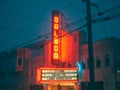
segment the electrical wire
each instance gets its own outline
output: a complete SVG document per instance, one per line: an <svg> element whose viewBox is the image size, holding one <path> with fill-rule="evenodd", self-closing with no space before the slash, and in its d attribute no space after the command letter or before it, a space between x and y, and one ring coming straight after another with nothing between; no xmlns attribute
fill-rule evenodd
<svg viewBox="0 0 120 90"><path fill-rule="evenodd" d="M41 20L38 18L32 17L34 16L25 15L14 12L8 10L2 9L0 7L0 12L2 12L10 14L18 17L30 19L35 21L34 22L29 24L29 26L34 25L32 24L36 24L40 22L46 22L50 23L52 21L47 20L49 21ZM10 29L16 31L17 33L19 31L20 32L32 34L29 32L20 30L16 29L18 30L12 29ZM23 26L25 27L21 27L24 28L28 25Z"/></svg>
<svg viewBox="0 0 120 90"><path fill-rule="evenodd" d="M69 32L59 37L60 38L61 38L67 35L68 34L69 34L75 31L79 31L83 28L86 27L87 24L85 24L80 27L76 28L76 29ZM17 54L20 55L22 54L22 55L27 53L28 52L33 51L31 50L35 49L39 47L37 46L33 47L32 48L27 50L23 53L24 52ZM33 42L31 41L37 40L43 37L49 37L47 36L51 34L52 33L49 33L45 34L41 36L38 38L36 38L32 40L28 41L29 42ZM39 46L40 47L44 47L42 46L50 43L51 42L45 42L47 43L42 43L44 44ZM93 24L96 23L95 21ZM11 58L13 55L12 53ZM100 18L99 20L101 21ZM25 44L28 42L24 43ZM14 55L16 54L15 52ZM111 19L113 19L112 17ZM119 14L119 16L120 16L120 15ZM103 19L103 18L102 17L102 19ZM110 19L109 18L109 20L110 20ZM22 48L23 48L23 47L22 46Z"/></svg>
<svg viewBox="0 0 120 90"><path fill-rule="evenodd" d="M68 0L65 0L68 4L74 8L76 9L74 10L78 9L76 10L80 11L79 7L78 7Z"/></svg>
<svg viewBox="0 0 120 90"><path fill-rule="evenodd" d="M27 18L25 17L35 20L39 20L37 18L25 15L23 15L16 13L6 10L0 9L1 11L5 12L16 15L17 16L21 16ZM98 13L98 15L102 15L100 14L104 12L105 13L110 11L111 10L115 9L120 8L120 6L116 6L116 7L111 8L104 11ZM72 5L72 3L67 0L66 1L73 6L74 6L76 5ZM24 31L24 33L29 33L25 31ZM76 8L78 8L77 6ZM71 26L70 24L69 26ZM33 23L32 22L32 24L33 24ZM31 25L30 24L30 26L31 26ZM20 31L21 31L21 30L20 29Z"/></svg>
<svg viewBox="0 0 120 90"><path fill-rule="evenodd" d="M118 15L108 16L103 18L95 19L97 20L92 20L93 25L94 24L99 22L104 21L110 20L116 18L120 16L120 14L116 14ZM26 44L30 43L34 41L44 37L47 37L52 34L51 33L50 31L49 33L47 33L43 35L33 39L29 41L22 44L15 46L17 47L22 45L22 46ZM87 26L87 24L85 24L81 26L65 34L59 37L63 37L66 36L66 35L71 33L77 30L79 31L83 28ZM13 48L12 47L12 49L13 49ZM10 48L10 50L11 50L11 49ZM9 51L9 50L8 49L8 51Z"/></svg>
<svg viewBox="0 0 120 90"><path fill-rule="evenodd" d="M15 50L13 50L11 52L5 52L5 54L1 56L0 56L0 59L9 58L10 59L10 58L16 57L17 55L20 56L20 55L23 55L23 58L25 59L25 57L24 56L25 54L28 54L29 52L32 51L33 49L38 49L38 46L32 47L32 49L30 48L29 50L28 48L22 48L23 49L23 51L21 51L20 53L16 52ZM43 45L49 44L50 42L43 42L39 47L41 48L41 47L43 47ZM6 57L7 54L7 57ZM30 58L30 57L27 57ZM3 54L3 53L2 54ZM1 54L0 54L1 55Z"/></svg>
<svg viewBox="0 0 120 90"><path fill-rule="evenodd" d="M110 18L106 17L103 17L105 18L102 18L94 20L92 21L96 21L94 23L107 20ZM82 19L79 20L73 23L69 23L71 24L68 26L72 26L75 25L79 23L79 21L84 20ZM37 40L38 40L38 38L34 38L36 39L33 39L25 43L18 45L17 47L25 44L29 42L31 42ZM75 29L76 30L78 30L83 28L88 24L85 24ZM47 33L49 34L42 35L48 37L47 35L50 35L52 33ZM114 7L112 9L115 9L120 7L118 6ZM106 11L110 11L111 9L107 9L109 10L104 10ZM116 15L112 17L113 18L117 17L116 16ZM69 33L68 31L68 34L72 32L71 30ZM86 19L86 17L83 18ZM68 28L67 26L66 28ZM65 36L64 34L63 36ZM13 14L14 14L14 13L13 12ZM15 13L15 15L16 15L16 14ZM73 31L74 31L74 30L73 29Z"/></svg>
<svg viewBox="0 0 120 90"><path fill-rule="evenodd" d="M102 21L103 22L104 21L108 21L112 19L114 19L120 17L120 13L113 15L100 18L96 19L94 19L90 22L92 22L92 24L98 23ZM85 24L75 29L75 30L79 30L78 31L83 28L87 26L87 24Z"/></svg>
<svg viewBox="0 0 120 90"><path fill-rule="evenodd" d="M7 10L3 9L0 8L0 11L6 13L16 16L22 17L23 18L27 18L35 21L39 21L43 22L45 20L38 20L40 19L32 16L26 15L25 15L18 13ZM46 21L49 22L51 21Z"/></svg>
<svg viewBox="0 0 120 90"><path fill-rule="evenodd" d="M99 16L103 15L104 14L112 11L120 8L120 5L116 6L105 10L104 11L100 11L96 14ZM98 8L97 10L99 10Z"/></svg>
<svg viewBox="0 0 120 90"><path fill-rule="evenodd" d="M101 22L103 29L103 30L105 34L105 38L108 38L107 30L103 21ZM98 15L101 17L102 14L100 15L101 12L100 11L98 7L97 6Z"/></svg>

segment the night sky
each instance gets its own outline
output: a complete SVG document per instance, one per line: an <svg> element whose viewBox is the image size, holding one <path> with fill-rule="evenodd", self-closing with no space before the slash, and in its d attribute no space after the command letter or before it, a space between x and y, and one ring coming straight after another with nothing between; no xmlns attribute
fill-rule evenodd
<svg viewBox="0 0 120 90"><path fill-rule="evenodd" d="M30 43L26 43L26 42L34 39L39 37L40 36L51 32L51 14L52 10L58 10L62 12L66 18L67 21L70 26L70 30L72 30L82 26L82 25L86 24L86 19L85 21L86 13L86 4L80 0L0 0L0 52L3 51L9 50L15 47L19 47L23 45L23 43L28 44ZM97 18L99 21L100 22L92 24L93 38L94 41L102 39L108 37L116 37L120 38L120 0L91 0L91 2L99 6L97 7L92 6L92 19L96 20ZM99 20L99 18L109 17L108 16L113 17L109 20ZM104 14L100 16L98 16L98 12L102 12L100 11L104 11ZM85 28L80 29L82 30L86 30L86 26ZM76 23L75 25L71 23Z"/></svg>

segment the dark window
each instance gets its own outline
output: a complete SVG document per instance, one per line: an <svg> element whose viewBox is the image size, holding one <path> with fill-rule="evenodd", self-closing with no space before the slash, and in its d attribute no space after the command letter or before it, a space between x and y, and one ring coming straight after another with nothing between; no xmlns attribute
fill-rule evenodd
<svg viewBox="0 0 120 90"><path fill-rule="evenodd" d="M76 43L76 40L77 36L75 34L74 36L74 43Z"/></svg>
<svg viewBox="0 0 120 90"><path fill-rule="evenodd" d="M31 71L31 76L33 76L33 67ZM27 75L26 74L26 76L27 76Z"/></svg>
<svg viewBox="0 0 120 90"><path fill-rule="evenodd" d="M89 64L89 59L87 59L87 67L88 69L90 65Z"/></svg>
<svg viewBox="0 0 120 90"><path fill-rule="evenodd" d="M16 90L23 90L23 87L18 87L18 89ZM12 89L11 88L11 90L12 90Z"/></svg>
<svg viewBox="0 0 120 90"><path fill-rule="evenodd" d="M25 72L26 77L28 77L28 69L26 69Z"/></svg>
<svg viewBox="0 0 120 90"><path fill-rule="evenodd" d="M81 90L91 90L89 89L90 87L89 82L87 81L85 82L81 82Z"/></svg>
<svg viewBox="0 0 120 90"><path fill-rule="evenodd" d="M106 67L110 66L110 56L108 54L104 56L105 65Z"/></svg>
<svg viewBox="0 0 120 90"><path fill-rule="evenodd" d="M96 68L102 67L101 66L101 62L100 57L96 57Z"/></svg>
<svg viewBox="0 0 120 90"><path fill-rule="evenodd" d="M96 81L95 84L95 90L104 90L103 87L103 81Z"/></svg>
<svg viewBox="0 0 120 90"><path fill-rule="evenodd" d="M118 81L117 83L116 81L116 86L117 90L120 90L120 81Z"/></svg>
<svg viewBox="0 0 120 90"><path fill-rule="evenodd" d="M84 61L82 64L82 69L86 69L86 63Z"/></svg>
<svg viewBox="0 0 120 90"><path fill-rule="evenodd" d="M71 67L71 63L69 61L68 63L68 67Z"/></svg>
<svg viewBox="0 0 120 90"><path fill-rule="evenodd" d="M19 66L22 65L22 58L19 58L18 60L18 64Z"/></svg>
<svg viewBox="0 0 120 90"><path fill-rule="evenodd" d="M95 90L104 90L103 83L103 81L96 81L95 84ZM86 82L81 82L81 90L90 90L89 87L90 89L90 84L87 80Z"/></svg>
<svg viewBox="0 0 120 90"><path fill-rule="evenodd" d="M44 86L42 85L30 85L30 90L44 90Z"/></svg>

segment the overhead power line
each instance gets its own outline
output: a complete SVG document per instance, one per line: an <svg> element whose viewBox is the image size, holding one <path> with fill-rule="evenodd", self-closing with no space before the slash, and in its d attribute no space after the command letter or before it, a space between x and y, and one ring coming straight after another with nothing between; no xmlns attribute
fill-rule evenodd
<svg viewBox="0 0 120 90"><path fill-rule="evenodd" d="M16 46L14 48L10 48L10 49L4 51L8 51L22 46L27 45L34 42L34 41L39 40L42 38L46 38L50 36L48 35L51 35L51 32L41 35L38 36L38 37L26 42ZM101 22L106 21L120 17L120 13L114 15L103 17L104 18L93 19L92 22L93 24ZM86 27L88 25L86 24L83 25L79 27L74 29L75 30L70 31L67 33L61 36L62 37L66 36L66 35L71 33L77 30L80 31L81 29ZM73 23L74 26L76 24L74 23ZM78 21L77 20L77 22L78 22ZM66 26L66 28L67 28L67 27ZM72 25L72 24L71 24L71 25Z"/></svg>
<svg viewBox="0 0 120 90"><path fill-rule="evenodd" d="M20 26L18 30L18 28L16 29L17 28L13 28L9 27L9 29L16 31L14 32L19 32L26 33L32 35L32 33L28 31L24 31L20 29L20 28L24 28L25 29L29 24L30 28L31 26L37 24L41 22L47 22L47 24L52 21L46 20L48 21L40 19L40 17L37 18L37 17L32 16L21 13L19 13L12 11L0 8L0 12L10 14L8 15L16 16L22 18L22 20L27 19L28 19L32 20L31 24L30 21L28 25L27 24L23 26ZM8 26L10 26L9 23ZM18 18L18 20L19 20L19 19Z"/></svg>
<svg viewBox="0 0 120 90"><path fill-rule="evenodd" d="M78 6L74 5L73 3L68 0L65 0L68 4L74 8L75 8L76 11L76 8L78 12L80 10Z"/></svg>
<svg viewBox="0 0 120 90"><path fill-rule="evenodd" d="M120 5L113 7L105 10L103 11L98 12L97 15L100 16L108 12L111 12L112 11L120 8Z"/></svg>
<svg viewBox="0 0 120 90"><path fill-rule="evenodd" d="M8 13L9 14L17 16L24 18L33 19L31 20L40 21L45 21L43 20L39 20L39 18L38 18L24 14L18 13L11 11L3 9L0 8L0 12ZM49 22L50 22L50 21L49 20Z"/></svg>
<svg viewBox="0 0 120 90"><path fill-rule="evenodd" d="M102 18L95 19L91 20L93 24L98 23L102 21L107 21L120 17L120 13L113 15L104 17ZM79 30L87 26L87 24L85 24L81 26L77 28L75 29L78 30Z"/></svg>
<svg viewBox="0 0 120 90"><path fill-rule="evenodd" d="M5 51L9 51L15 49L19 47L20 48L25 48L20 46L27 45L28 45L29 42L29 44L37 40L39 40L43 38L47 38L50 34L51 36L51 32L40 36L38 36L38 37L33 39L29 41L16 46L17 47L12 48L8 50ZM108 17L112 17L110 19L106 19L107 17L97 19L91 22L94 24L102 21L105 20L105 21L113 19L119 17L120 17L120 13L115 15L114 15ZM68 34L69 34L75 31L82 31L80 30L88 25L86 24L85 24L81 26L71 31L70 31L67 33L59 37L60 38L61 38L67 35ZM36 49L37 47L38 49L38 46L34 46L36 47L33 47L30 49L25 51L26 52L20 54L24 54L30 51L31 51L31 49ZM44 45L47 44L49 44L49 42L45 42L47 43L44 43ZM41 44L40 47L42 46ZM118 17L116 17L116 16L117 16Z"/></svg>
<svg viewBox="0 0 120 90"><path fill-rule="evenodd" d="M93 24L98 23L102 21L106 21L116 18L120 17L120 13L116 14L109 16L104 17L96 19L92 19L92 22ZM52 32L45 34L38 36L38 37L26 42L16 46L13 48L7 49L10 50L11 50L15 48L20 47L29 43L31 43L44 37L47 37L52 34L50 33ZM87 18L85 17L81 19L80 19L75 22L69 24L69 27L73 26L79 23L79 22L84 20L85 19ZM104 11L101 12L105 13L106 13L106 12L120 8L120 4L119 6L113 7L114 8L107 9ZM87 24L85 24L75 29L76 30L79 30L85 27L86 27ZM71 31L66 34L72 33L74 30ZM65 29L68 28L68 24L65 28ZM65 36L64 34L63 36ZM1 9L0 8L0 10L1 10ZM13 14L14 14L14 13L13 12Z"/></svg>
<svg viewBox="0 0 120 90"><path fill-rule="evenodd" d="M120 7L120 5L116 6L105 10L103 11L99 11L96 15L96 16L101 16L108 12L112 11L116 9L119 9ZM113 14L115 15L111 15L109 16L103 17L104 21L106 20L106 22L109 18L111 21L112 17L113 19L119 17L119 14ZM75 22L69 23L70 28L72 25L75 25L82 21L83 21L87 19L87 17L83 17L85 18L82 18L78 20ZM93 16L92 17L93 19L95 17L95 15ZM99 18L99 20L102 20L102 18ZM98 21L98 19L94 19L97 21ZM92 19L92 21L93 21L93 20Z"/></svg>
<svg viewBox="0 0 120 90"><path fill-rule="evenodd" d="M51 33L47 33L45 34L37 36L39 37L34 38L31 40L25 42L21 44L17 45L14 47L10 48L6 50L3 51L9 51L13 50L17 48L21 48L30 44L35 43L35 40L37 42L39 40L43 40L47 38L48 38Z"/></svg>
<svg viewBox="0 0 120 90"><path fill-rule="evenodd" d="M106 21L120 17L120 13L116 14L104 17L93 20L95 19L93 19L92 22L97 23L97 22Z"/></svg>
<svg viewBox="0 0 120 90"><path fill-rule="evenodd" d="M90 2L91 6L98 7L98 5L94 3ZM83 2L87 2L87 0L82 0Z"/></svg>

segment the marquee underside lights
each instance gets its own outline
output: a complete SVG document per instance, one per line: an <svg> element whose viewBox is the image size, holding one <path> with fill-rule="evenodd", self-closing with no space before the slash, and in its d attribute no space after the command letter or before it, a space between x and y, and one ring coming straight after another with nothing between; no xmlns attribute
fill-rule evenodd
<svg viewBox="0 0 120 90"><path fill-rule="evenodd" d="M36 72L39 74L36 74L40 76L37 76L37 80L38 78L37 83L44 83L48 82L46 83L55 82L77 82L77 68L38 68L37 70L40 72Z"/></svg>

